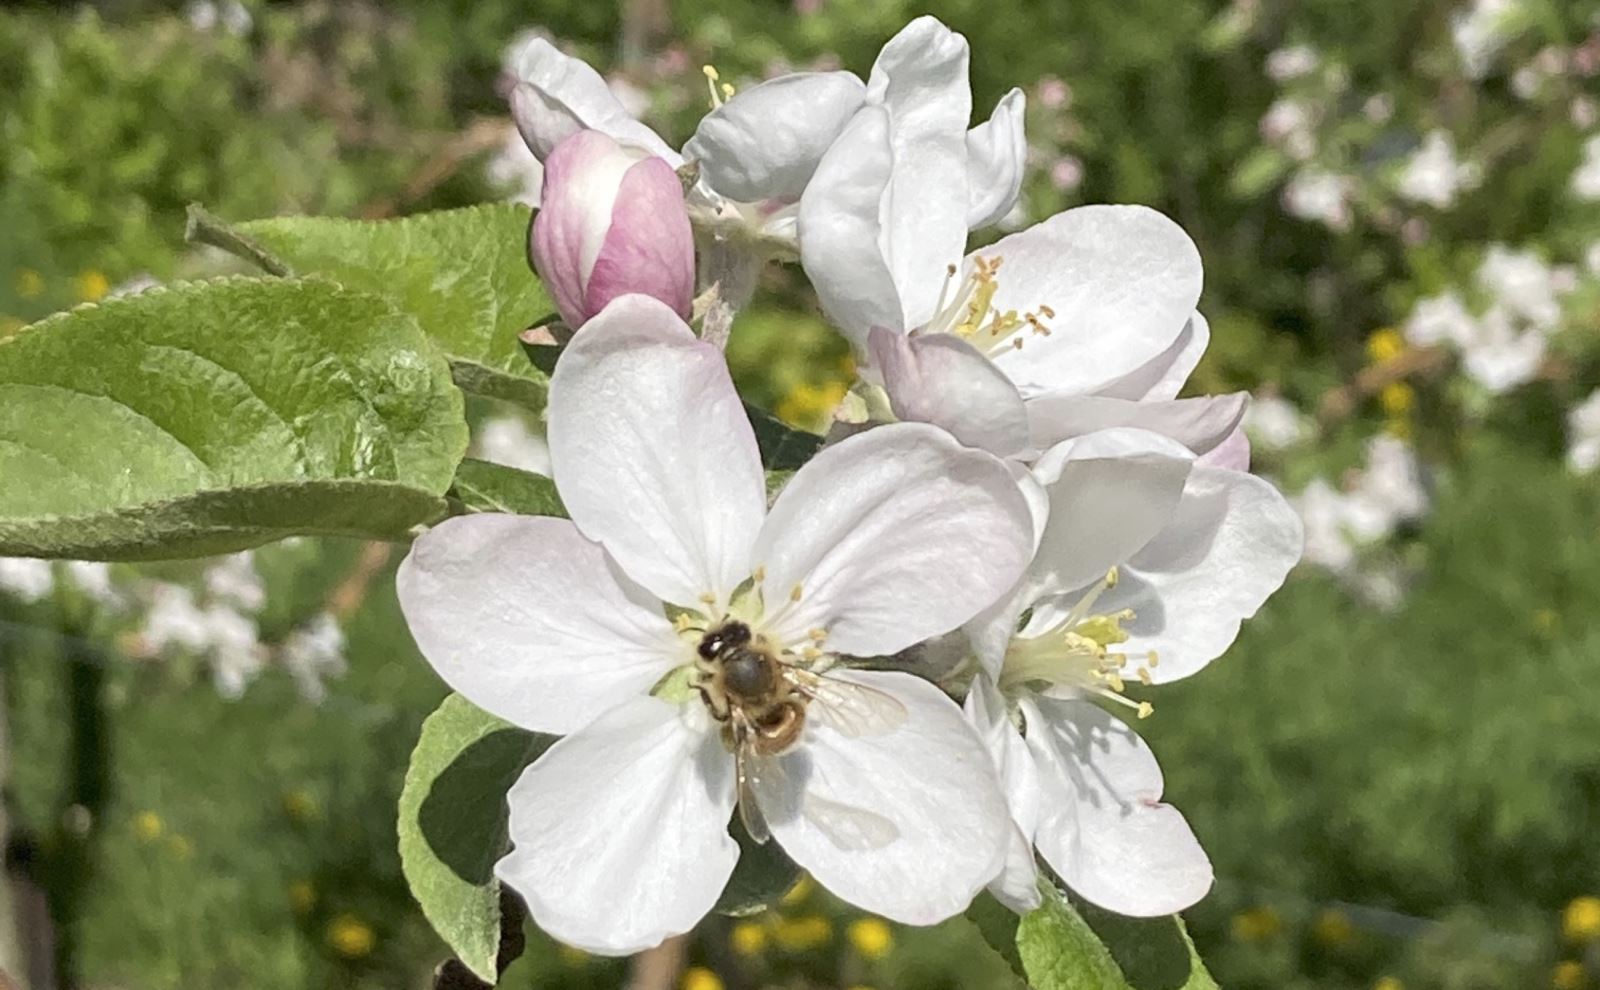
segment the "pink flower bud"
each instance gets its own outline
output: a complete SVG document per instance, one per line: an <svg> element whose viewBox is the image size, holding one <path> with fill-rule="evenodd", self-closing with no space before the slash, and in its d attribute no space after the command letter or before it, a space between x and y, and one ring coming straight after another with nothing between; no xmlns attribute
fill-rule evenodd
<svg viewBox="0 0 1600 990"><path fill-rule="evenodd" d="M691 314L694 280L694 245L680 180L668 162L635 148L624 146L600 131L582 130L560 141L546 159L540 209L530 231L530 252L535 269L554 298L563 320L574 330L603 309L613 298L632 293L653 296L686 318Z"/></svg>

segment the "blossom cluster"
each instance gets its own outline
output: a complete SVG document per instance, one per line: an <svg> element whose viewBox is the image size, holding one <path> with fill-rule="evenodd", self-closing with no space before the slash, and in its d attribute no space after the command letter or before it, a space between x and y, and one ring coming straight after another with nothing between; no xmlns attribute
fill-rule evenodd
<svg viewBox="0 0 1600 990"><path fill-rule="evenodd" d="M1038 904L1038 860L1087 901L1130 915L1163 915L1191 905L1211 886L1211 865L1181 813L1164 802L1156 758L1129 723L1152 713L1144 691L1193 674L1222 653L1300 557L1300 520L1274 487L1248 473L1244 394L1177 398L1208 344L1199 251L1176 223L1143 206L1071 209L969 254L968 235L1012 213L1025 168L1024 93L1015 89L974 127L966 39L924 16L886 43L865 81L846 71L789 72L738 93L708 67L711 109L680 151L635 118L593 69L538 38L520 48L510 100L519 130L544 170L529 252L571 335L554 366L546 414L549 471L570 519L471 513L444 521L419 538L399 570L396 590L418 648L448 684L479 707L524 728L560 736L509 791L511 851L495 867L546 932L600 954L634 952L689 929L715 905L747 840L773 843L849 903L904 923L931 924L960 912L985 887L1019 912ZM771 474L719 346L765 263L799 261L829 321L852 343L859 375L820 451L792 474Z"/></svg>
<svg viewBox="0 0 1600 990"><path fill-rule="evenodd" d="M345 673L345 637L338 619L328 611L318 612L276 639L263 638L259 618L268 604L268 589L253 552L247 551L209 560L194 581L167 580L100 562L75 560L58 563L36 558L0 558L0 592L25 605L35 605L65 594L93 609L92 629L111 631L118 639L121 653L140 660L192 660L203 666L221 697L237 699L263 670L275 665L289 674L302 698L315 703L326 697L326 681Z"/></svg>

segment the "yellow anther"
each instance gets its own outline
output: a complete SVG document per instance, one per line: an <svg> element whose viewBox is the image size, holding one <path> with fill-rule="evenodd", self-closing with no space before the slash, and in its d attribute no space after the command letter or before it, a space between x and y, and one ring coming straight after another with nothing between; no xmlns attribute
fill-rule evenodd
<svg viewBox="0 0 1600 990"><path fill-rule="evenodd" d="M704 593L699 596L699 601L703 604L709 606L714 606L717 602L716 596L710 593Z"/></svg>
<svg viewBox="0 0 1600 990"><path fill-rule="evenodd" d="M1149 667L1153 669L1159 666L1159 655L1157 651L1151 650L1148 654L1148 658L1147 662Z"/></svg>
<svg viewBox="0 0 1600 990"><path fill-rule="evenodd" d="M1120 675L1114 672L1108 672L1105 676L1108 683L1112 690L1120 694L1125 691L1125 683Z"/></svg>
<svg viewBox="0 0 1600 990"><path fill-rule="evenodd" d="M1024 342L1023 339L1019 337L1020 338L1014 338L1012 342L1013 349L1020 350L1023 346Z"/></svg>
<svg viewBox="0 0 1600 990"><path fill-rule="evenodd" d="M760 583L765 580L766 572L764 565L758 565L754 570L752 574L753 582Z"/></svg>
<svg viewBox="0 0 1600 990"><path fill-rule="evenodd" d="M731 99L735 93L735 89L731 84L723 83L720 88L724 99Z"/></svg>
<svg viewBox="0 0 1600 990"><path fill-rule="evenodd" d="M822 651L814 647L807 646L801 650L801 657L807 660L814 660L818 659L823 655Z"/></svg>
<svg viewBox="0 0 1600 990"><path fill-rule="evenodd" d="M1147 668L1140 666L1136 672L1139 680L1146 685L1150 685L1154 682L1152 676Z"/></svg>
<svg viewBox="0 0 1600 990"><path fill-rule="evenodd" d="M801 584L795 584L791 590L789 597L791 601L797 603L801 601L803 592Z"/></svg>
<svg viewBox="0 0 1600 990"><path fill-rule="evenodd" d="M1053 318L1057 315L1053 308L1046 304L1041 303L1038 308L1038 312L1046 318Z"/></svg>
<svg viewBox="0 0 1600 990"><path fill-rule="evenodd" d="M812 628L807 635L812 641L819 644L827 639L827 631L820 628Z"/></svg>
<svg viewBox="0 0 1600 990"><path fill-rule="evenodd" d="M1142 702L1138 704L1137 713L1137 718L1141 719L1145 719L1149 717L1153 714L1153 706L1148 702Z"/></svg>
<svg viewBox="0 0 1600 990"><path fill-rule="evenodd" d="M714 82L720 80L720 75L717 69L712 64L706 64L701 67L703 73L709 81Z"/></svg>
<svg viewBox="0 0 1600 990"><path fill-rule="evenodd" d="M953 263L947 265L947 276L954 277L958 271L958 266Z"/></svg>

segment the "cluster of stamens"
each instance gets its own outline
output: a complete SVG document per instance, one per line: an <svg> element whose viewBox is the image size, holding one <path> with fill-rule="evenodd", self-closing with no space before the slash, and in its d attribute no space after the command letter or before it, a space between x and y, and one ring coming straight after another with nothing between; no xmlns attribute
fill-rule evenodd
<svg viewBox="0 0 1600 990"><path fill-rule="evenodd" d="M1055 318L1055 310L1042 302L1035 310L1021 313L1015 310L1001 311L992 304L1000 284L998 274L1004 260L1001 256L991 257L975 256L971 273L952 291L959 273L958 265L949 264L934 316L924 328L924 332L955 334L969 341L981 351L988 353L1007 347L1021 349L1029 336L1049 336L1053 329L1044 321Z"/></svg>
<svg viewBox="0 0 1600 990"><path fill-rule="evenodd" d="M735 88L729 83L719 83L720 73L713 65L707 64L702 67L702 71L707 80L710 97L710 108L715 111L734 96Z"/></svg>
<svg viewBox="0 0 1600 990"><path fill-rule="evenodd" d="M796 583L777 610L767 615L761 591L766 575L764 566L758 566L740 590L735 592L730 602L723 602L715 595L708 593L700 595L699 602L703 610L679 612L672 620L677 634L688 639L695 639L731 620L743 621L752 626L772 627L782 620L789 609L800 603L803 597L803 587ZM823 659L826 654L822 647L827 638L827 631L819 627L808 630L805 645L797 649L787 644L781 651L812 664Z"/></svg>
<svg viewBox="0 0 1600 990"><path fill-rule="evenodd" d="M1153 680L1150 670L1158 666L1158 653L1132 654L1110 649L1131 637L1123 625L1137 617L1132 609L1096 614L1090 613L1100 595L1117 584L1119 571L1113 567L1103 580L1085 594L1059 623L1037 636L1013 638L1006 653L1001 678L1002 690L1014 690L1033 683L1068 687L1089 693L1135 710L1139 719L1146 718L1154 711L1150 703L1127 698L1124 693L1129 669L1140 682L1149 686Z"/></svg>

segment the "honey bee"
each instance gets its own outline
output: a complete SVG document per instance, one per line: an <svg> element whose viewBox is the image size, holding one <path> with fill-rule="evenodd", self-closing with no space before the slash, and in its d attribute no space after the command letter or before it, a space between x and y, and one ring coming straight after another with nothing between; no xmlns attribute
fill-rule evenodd
<svg viewBox="0 0 1600 990"><path fill-rule="evenodd" d="M759 844L771 838L769 828L758 807L755 791L764 774L778 772L775 759L797 745L806 727L809 707L815 701L822 721L843 734L857 736L887 731L905 722L906 708L892 696L856 683L827 678L789 662L744 622L731 620L706 633L698 646L696 687L713 717L724 724L724 737L735 757L739 814L748 834Z"/></svg>

